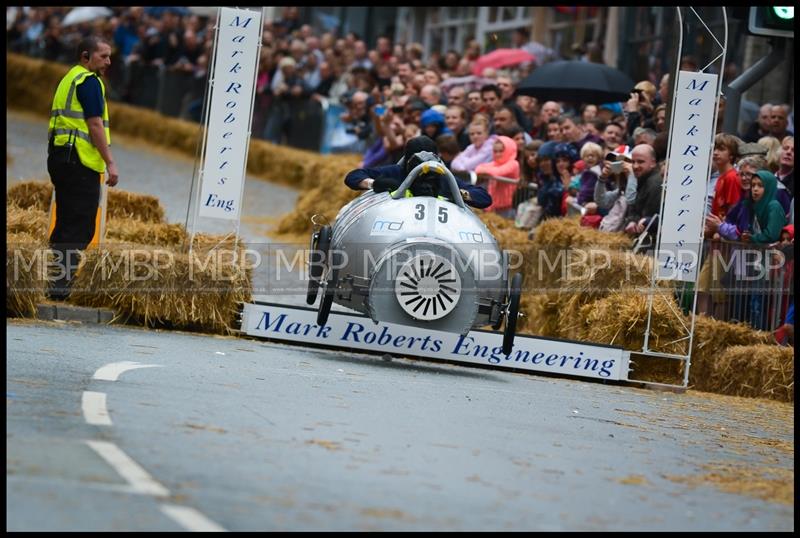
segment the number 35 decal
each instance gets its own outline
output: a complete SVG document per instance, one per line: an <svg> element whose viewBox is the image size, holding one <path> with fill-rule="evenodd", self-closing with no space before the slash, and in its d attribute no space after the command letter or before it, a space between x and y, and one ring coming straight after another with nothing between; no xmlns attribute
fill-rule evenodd
<svg viewBox="0 0 800 538"><path fill-rule="evenodd" d="M446 223L448 220L448 213L446 207L438 207L438 221L441 223ZM415 207L416 210L415 217L418 220L424 220L425 216L425 204L416 204Z"/></svg>

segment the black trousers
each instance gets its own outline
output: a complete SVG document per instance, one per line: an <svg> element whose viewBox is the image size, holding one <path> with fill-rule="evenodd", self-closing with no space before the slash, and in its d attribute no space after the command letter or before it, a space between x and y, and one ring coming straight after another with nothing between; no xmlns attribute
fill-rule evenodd
<svg viewBox="0 0 800 538"><path fill-rule="evenodd" d="M90 242L95 232L95 224L100 195L100 174L86 167L78 161L75 154L68 157L58 147L55 151L51 151L48 157L48 171L55 190L56 204L56 222L50 238L50 246L56 253L57 274L53 286L53 295L66 296L80 260L79 254Z"/></svg>

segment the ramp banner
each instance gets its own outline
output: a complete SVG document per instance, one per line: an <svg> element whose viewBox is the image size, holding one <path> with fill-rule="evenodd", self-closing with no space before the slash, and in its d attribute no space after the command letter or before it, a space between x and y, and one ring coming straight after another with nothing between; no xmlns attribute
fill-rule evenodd
<svg viewBox="0 0 800 538"><path fill-rule="evenodd" d="M258 53L261 39L261 11L221 7L212 79L213 89L208 115L202 175L202 185L199 203L199 216L233 220L239 220L249 140Z"/></svg>
<svg viewBox="0 0 800 538"><path fill-rule="evenodd" d="M477 364L530 370L550 373L610 380L627 380L630 352L614 347L568 341L516 335L511 355L502 354L503 333L478 330L470 331L466 336L416 327L385 323L374 323L370 318L357 314L331 312L327 323L323 328L316 325L316 309L257 302L243 304L241 331L250 336L338 348L348 351L359 350L387 353L396 356L414 356Z"/></svg>
<svg viewBox="0 0 800 538"><path fill-rule="evenodd" d="M670 137L671 141L661 221L659 227L659 240L656 260L658 280L673 280L696 282L702 241L709 168L713 145L715 112L717 92L717 75L697 72L679 71Z"/></svg>

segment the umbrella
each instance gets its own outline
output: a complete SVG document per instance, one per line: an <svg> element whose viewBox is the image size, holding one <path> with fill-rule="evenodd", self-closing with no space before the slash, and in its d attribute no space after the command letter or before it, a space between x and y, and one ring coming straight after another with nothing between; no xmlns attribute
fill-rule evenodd
<svg viewBox="0 0 800 538"><path fill-rule="evenodd" d="M500 48L479 57L475 62L473 66L473 74L478 76L482 75L484 68L500 68L527 62L536 62L536 57L526 50L510 48Z"/></svg>
<svg viewBox="0 0 800 538"><path fill-rule="evenodd" d="M109 17L114 13L106 7L94 6L90 6L88 7L77 7L73 9L66 15L62 21L62 26L68 26L94 20L100 18L105 18Z"/></svg>
<svg viewBox="0 0 800 538"><path fill-rule="evenodd" d="M545 100L598 103L626 101L635 83L624 73L614 68L598 63L579 61L557 61L542 65L519 83L516 90L518 95L528 95L536 97L540 100Z"/></svg>

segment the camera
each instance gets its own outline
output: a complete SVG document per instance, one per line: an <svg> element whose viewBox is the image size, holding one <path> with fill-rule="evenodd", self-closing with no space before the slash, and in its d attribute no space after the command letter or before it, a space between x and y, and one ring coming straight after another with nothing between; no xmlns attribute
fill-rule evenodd
<svg viewBox="0 0 800 538"><path fill-rule="evenodd" d="M623 164L625 164L621 161L616 161L618 162L611 162L610 165L610 169L612 174L618 174L623 172Z"/></svg>

